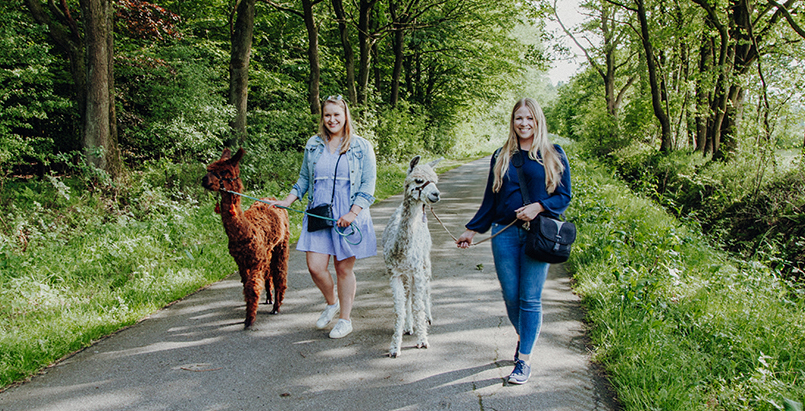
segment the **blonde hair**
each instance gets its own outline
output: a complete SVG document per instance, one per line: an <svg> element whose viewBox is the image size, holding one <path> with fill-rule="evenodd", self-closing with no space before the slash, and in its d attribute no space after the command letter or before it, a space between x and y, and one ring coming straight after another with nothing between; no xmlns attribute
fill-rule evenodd
<svg viewBox="0 0 805 411"><path fill-rule="evenodd" d="M329 96L322 102L321 109L321 115L319 121L319 136L325 140L325 142L329 142L331 138L331 134L325 125L324 118L324 107L328 104L332 104L343 108L345 120L344 119L343 136L342 141L340 145L339 152L341 154L345 153L349 148L353 137L353 126L350 111L344 99L340 96Z"/></svg>
<svg viewBox="0 0 805 411"><path fill-rule="evenodd" d="M564 167L558 152L548 137L544 114L540 106L534 99L525 98L518 101L513 108L510 120L510 131L508 139L499 152L493 172L494 179L493 186L493 192L499 192L503 183L503 177L508 171L511 158L520 148L518 136L515 127L515 114L517 110L524 106L528 107L536 123L536 127L534 131L532 144L528 154L531 159L537 161L545 167L545 184L548 194L553 193L560 183Z"/></svg>

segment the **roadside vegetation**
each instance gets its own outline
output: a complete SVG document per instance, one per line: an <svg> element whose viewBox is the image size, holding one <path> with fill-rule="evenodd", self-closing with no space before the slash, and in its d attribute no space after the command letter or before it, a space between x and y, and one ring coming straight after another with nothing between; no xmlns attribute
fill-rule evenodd
<svg viewBox="0 0 805 411"><path fill-rule="evenodd" d="M576 281L575 288L587 309L595 360L603 364L621 402L627 410L799 410L805 397L805 290L781 276L781 271L756 261L744 260L712 247L699 229L684 224L647 197L633 193L612 168L581 156L573 148L574 198L568 217L577 224L579 234L569 265Z"/></svg>

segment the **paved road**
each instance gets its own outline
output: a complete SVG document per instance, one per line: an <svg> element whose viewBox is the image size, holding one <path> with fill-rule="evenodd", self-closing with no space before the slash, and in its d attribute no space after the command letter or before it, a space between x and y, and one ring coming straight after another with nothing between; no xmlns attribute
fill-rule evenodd
<svg viewBox="0 0 805 411"><path fill-rule="evenodd" d="M393 316L390 290L381 255L357 262L358 293L353 314L354 333L341 340L328 339L328 330L316 330L314 324L323 306L323 299L309 278L303 253L292 250L289 273L289 289L280 315L269 315L269 306L261 305L253 331L243 331L244 304L238 275L231 276L82 351L22 385L0 393L0 410L441 410L615 410L605 382L589 360L579 299L570 290L570 280L560 265L551 268L543 297L544 325L532 358L533 376L526 386L509 386L502 381L511 371L516 336L506 317L488 242L466 250L459 250L441 226L431 217L430 226L434 241L432 294L434 323L430 329L430 349L415 349L413 336L404 336L402 356L393 360L386 355L392 332ZM479 206L488 168L488 157L442 174L439 186L444 198L435 208L446 225L457 235ZM402 198L396 195L371 207L379 239L387 220Z"/></svg>

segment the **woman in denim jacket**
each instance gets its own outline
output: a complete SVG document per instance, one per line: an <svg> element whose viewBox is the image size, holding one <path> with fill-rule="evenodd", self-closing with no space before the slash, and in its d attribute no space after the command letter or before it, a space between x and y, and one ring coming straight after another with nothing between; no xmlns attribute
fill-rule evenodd
<svg viewBox="0 0 805 411"><path fill-rule="evenodd" d="M274 203L287 207L308 193L309 205L332 204L333 216L337 221L333 227L312 232L308 231L309 216L305 215L297 250L305 251L308 268L314 282L323 294L327 305L316 324L319 329L325 328L340 309L340 318L329 334L330 338L341 338L352 332L352 326L350 316L356 292L356 280L353 269L355 260L376 255L377 244L369 208L375 200L376 164L373 148L367 140L352 133L353 128L347 103L339 96L330 96L323 102L318 134L307 140L303 161L298 179L285 200ZM333 256L337 280L337 289L328 268L330 256ZM345 236L338 233L353 232Z"/></svg>

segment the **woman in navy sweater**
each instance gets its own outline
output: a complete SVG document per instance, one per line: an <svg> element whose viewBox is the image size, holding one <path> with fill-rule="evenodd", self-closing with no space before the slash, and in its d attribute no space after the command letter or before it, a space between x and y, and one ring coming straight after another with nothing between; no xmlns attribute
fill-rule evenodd
<svg viewBox="0 0 805 411"><path fill-rule="evenodd" d="M531 374L530 357L540 331L542 319L541 294L550 264L525 256L524 249L527 222L533 221L540 212L556 218L564 212L571 200L571 185L569 164L566 155L560 146L552 144L548 136L544 115L538 103L534 99L526 98L515 103L511 116L509 137L503 147L492 156L488 180L481 206L471 221L465 225L466 230L455 242L460 249L469 247L475 234L487 232L491 227L493 257L508 316L519 337L515 354L515 367L508 379L509 383L522 384L527 382ZM520 191L520 183L515 165L520 158L531 202L527 204ZM515 220L519 220L511 228L505 228Z"/></svg>

